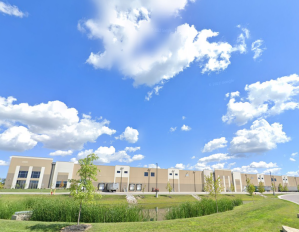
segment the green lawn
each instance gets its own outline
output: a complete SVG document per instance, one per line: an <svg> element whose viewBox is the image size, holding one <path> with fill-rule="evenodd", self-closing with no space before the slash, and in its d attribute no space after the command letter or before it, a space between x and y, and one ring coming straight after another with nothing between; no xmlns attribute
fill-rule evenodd
<svg viewBox="0 0 299 232"><path fill-rule="evenodd" d="M231 198L229 199L239 198L243 200L244 201L257 201L264 200L264 197L263 197L259 195L253 195L253 197L248 195L249 194L238 194L234 195L228 194L222 194L218 196L219 200L221 198ZM204 198L210 198L210 196L208 195L198 195L199 197ZM272 195L267 195L267 198L271 198L274 196Z"/></svg>
<svg viewBox="0 0 299 232"><path fill-rule="evenodd" d="M45 193L46 192L50 194L51 190L49 189L0 189L0 192L41 192ZM57 194L58 193L62 192L60 193L65 192L69 192L69 190L65 189L56 189Z"/></svg>
<svg viewBox="0 0 299 232"><path fill-rule="evenodd" d="M272 197L236 207L234 210L222 213L195 218L171 220L167 221L142 222L130 223L92 224L93 228L89 231L167 231L201 231L206 232L215 231L219 232L236 231L248 231L252 232L269 231L280 231L283 224L295 228L299 228L299 219L297 219L297 212L299 212L299 206L293 203L281 200ZM8 232L15 231L59 231L60 228L69 224L67 223L56 223L34 222L24 222L5 220L0 220L1 229Z"/></svg>
<svg viewBox="0 0 299 232"><path fill-rule="evenodd" d="M159 195L157 199L155 196L156 195L139 195L145 197L142 199L138 199L138 196L134 196L137 198L138 204L145 208L152 208L156 207L163 208L167 208L172 206L175 204L181 203L189 201L197 201L195 198L190 195L171 195L170 197L167 195Z"/></svg>

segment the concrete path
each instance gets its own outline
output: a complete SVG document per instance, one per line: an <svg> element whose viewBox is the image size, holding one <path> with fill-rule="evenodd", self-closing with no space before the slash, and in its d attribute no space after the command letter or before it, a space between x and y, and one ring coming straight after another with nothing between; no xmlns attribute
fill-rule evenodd
<svg viewBox="0 0 299 232"><path fill-rule="evenodd" d="M279 196L280 199L283 199L294 203L299 205L299 193L295 194L291 194Z"/></svg>

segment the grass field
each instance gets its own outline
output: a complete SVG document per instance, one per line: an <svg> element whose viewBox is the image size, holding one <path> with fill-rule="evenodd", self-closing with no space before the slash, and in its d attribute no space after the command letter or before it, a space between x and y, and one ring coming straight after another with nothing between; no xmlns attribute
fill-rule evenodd
<svg viewBox="0 0 299 232"><path fill-rule="evenodd" d="M52 191L49 189L0 189L0 192L40 192L45 193L45 192L49 193ZM62 192L60 193L65 192L69 192L69 190L65 189L56 189L57 194L58 193Z"/></svg>
<svg viewBox="0 0 299 232"><path fill-rule="evenodd" d="M276 198L271 197L266 199L255 201L255 202L236 207L234 210L217 214L195 218L148 222L124 223L106 223L92 224L93 228L88 231L201 231L206 232L215 231L219 232L234 231L254 231L258 232L263 231L280 231L283 224L295 228L299 228L299 221L297 218L297 212L299 212L299 206L295 204ZM0 220L1 230L6 232L19 231L59 231L60 228L70 224L66 223L55 223L31 222L25 222L5 220Z"/></svg>

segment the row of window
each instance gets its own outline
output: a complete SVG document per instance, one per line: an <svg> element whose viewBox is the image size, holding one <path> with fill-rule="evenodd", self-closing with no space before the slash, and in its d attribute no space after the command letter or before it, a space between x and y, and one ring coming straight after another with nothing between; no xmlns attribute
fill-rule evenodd
<svg viewBox="0 0 299 232"><path fill-rule="evenodd" d="M27 178L28 174L28 171L19 171L18 178ZM40 171L32 171L31 176L31 178L40 178Z"/></svg>
<svg viewBox="0 0 299 232"><path fill-rule="evenodd" d="M56 181L56 188L66 188L67 184L67 181Z"/></svg>
<svg viewBox="0 0 299 232"><path fill-rule="evenodd" d="M144 172L144 176L146 177L150 175L149 174L149 172ZM153 172L150 173L151 175L151 177L155 177L155 173Z"/></svg>
<svg viewBox="0 0 299 232"><path fill-rule="evenodd" d="M175 173L175 176L178 176L178 173ZM172 176L172 173L169 173L170 176Z"/></svg>
<svg viewBox="0 0 299 232"><path fill-rule="evenodd" d="M15 188L18 189L24 189L26 184L26 181L24 180L17 180ZM28 189L37 189L38 185L38 181L30 181L29 184Z"/></svg>
<svg viewBox="0 0 299 232"><path fill-rule="evenodd" d="M128 174L128 171L124 171L125 174ZM121 171L117 171L117 173L121 173Z"/></svg>

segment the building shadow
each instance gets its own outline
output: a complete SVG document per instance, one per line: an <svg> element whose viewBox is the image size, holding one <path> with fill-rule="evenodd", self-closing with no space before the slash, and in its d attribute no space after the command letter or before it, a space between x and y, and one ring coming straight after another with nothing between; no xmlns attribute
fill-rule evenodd
<svg viewBox="0 0 299 232"><path fill-rule="evenodd" d="M73 224L65 223L62 223L58 224L37 224L33 226L29 226L25 228L31 231L40 231L51 232L55 232L59 231L64 227L71 225Z"/></svg>

